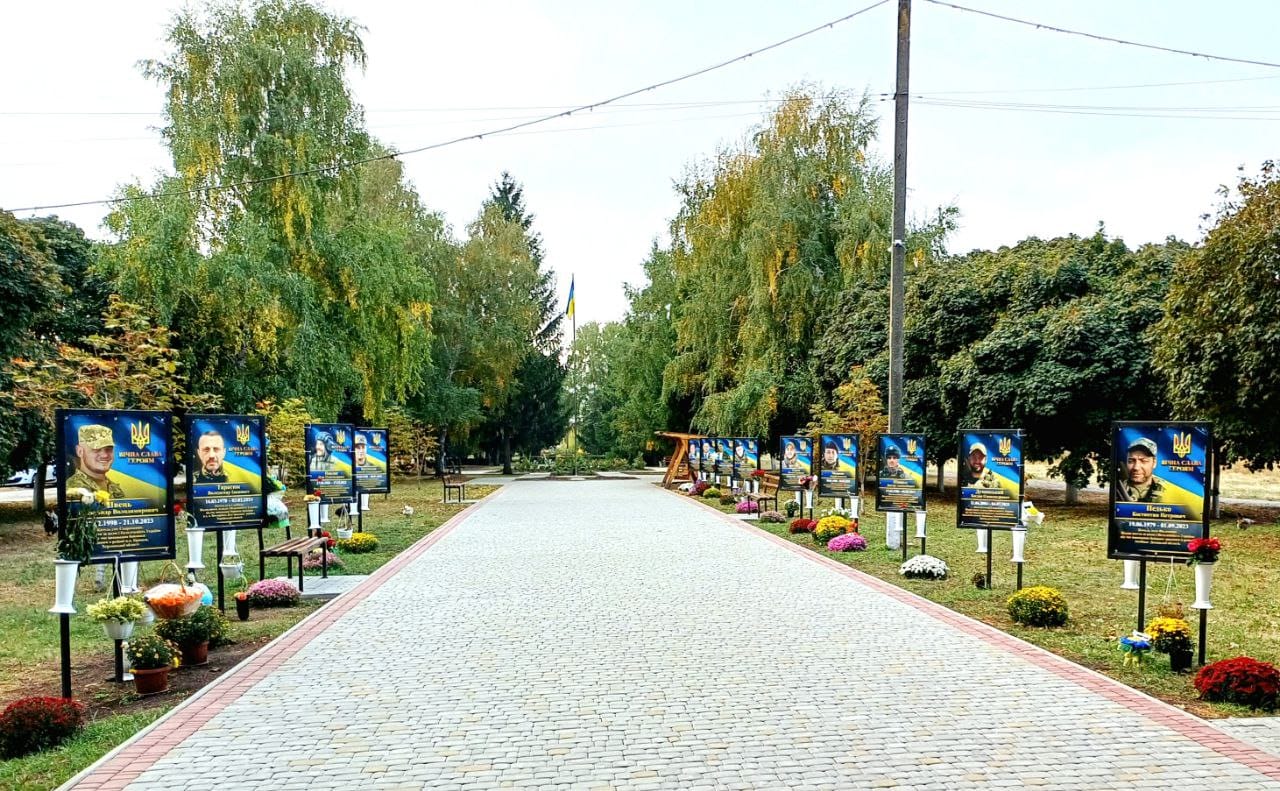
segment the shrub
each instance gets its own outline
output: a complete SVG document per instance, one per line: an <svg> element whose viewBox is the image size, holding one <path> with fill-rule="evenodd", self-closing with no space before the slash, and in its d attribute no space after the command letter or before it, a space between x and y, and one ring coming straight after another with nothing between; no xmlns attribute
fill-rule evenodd
<svg viewBox="0 0 1280 791"><path fill-rule="evenodd" d="M704 480L699 480L694 486L691 493L695 496L701 496L711 487L710 483Z"/></svg>
<svg viewBox="0 0 1280 791"><path fill-rule="evenodd" d="M831 515L818 520L812 532L815 541L825 544L835 537L849 532L852 525L849 519L836 515Z"/></svg>
<svg viewBox="0 0 1280 791"><path fill-rule="evenodd" d="M782 523L786 521L786 517L781 512L775 511L765 511L761 513L760 512L759 521L770 523Z"/></svg>
<svg viewBox="0 0 1280 791"><path fill-rule="evenodd" d="M0 758L15 758L57 746L78 731L84 725L84 706L75 700L52 697L26 697L9 704L0 715Z"/></svg>
<svg viewBox="0 0 1280 791"><path fill-rule="evenodd" d="M250 586L247 592L247 597L251 605L257 607L288 607L298 605L301 595L296 586L289 582L281 580L268 579L257 582Z"/></svg>
<svg viewBox="0 0 1280 791"><path fill-rule="evenodd" d="M1190 625L1182 618L1159 617L1152 620L1147 626L1146 632L1152 637L1153 648L1157 651L1163 653L1183 652L1191 650L1191 636Z"/></svg>
<svg viewBox="0 0 1280 791"><path fill-rule="evenodd" d="M192 646L207 641L211 647L230 644L230 625L224 615L213 606L203 605L190 616L158 622L154 628L155 634L164 639L183 647Z"/></svg>
<svg viewBox="0 0 1280 791"><path fill-rule="evenodd" d="M970 578L975 587L979 589L987 589L990 587L987 575L983 572L977 572Z"/></svg>
<svg viewBox="0 0 1280 791"><path fill-rule="evenodd" d="M711 486L702 491L702 495L704 498L711 499L719 498L721 495L721 490L717 487Z"/></svg>
<svg viewBox="0 0 1280 791"><path fill-rule="evenodd" d="M859 534L855 533L845 533L834 537L827 544L827 549L834 552L859 551L864 551L867 547L867 540Z"/></svg>
<svg viewBox="0 0 1280 791"><path fill-rule="evenodd" d="M152 633L132 637L128 643L127 654L130 668L134 670L146 670L177 666L179 650L175 645L156 634Z"/></svg>
<svg viewBox="0 0 1280 791"><path fill-rule="evenodd" d="M1030 626L1043 627L1061 626L1066 623L1068 616L1068 605L1066 600L1058 590L1047 586L1033 586L1014 593L1007 601L1008 611L1014 622Z"/></svg>
<svg viewBox="0 0 1280 791"><path fill-rule="evenodd" d="M758 503L750 500L743 500L737 504L736 511L739 514L745 514L758 513L759 509Z"/></svg>
<svg viewBox="0 0 1280 791"><path fill-rule="evenodd" d="M900 566L899 572L902 576L913 579L922 579L941 580L947 577L949 570L945 562L938 558L926 555L918 555L911 558Z"/></svg>
<svg viewBox="0 0 1280 791"><path fill-rule="evenodd" d="M351 538L338 540L338 549L354 554L358 554L372 552L378 548L379 542L378 538L374 534L367 532L354 533Z"/></svg>
<svg viewBox="0 0 1280 791"><path fill-rule="evenodd" d="M736 498L731 494L726 492L720 495L719 501L721 505L731 505L736 502Z"/></svg>
<svg viewBox="0 0 1280 791"><path fill-rule="evenodd" d="M793 534L811 533L816 525L815 521L803 517L792 520L789 527L789 532Z"/></svg>
<svg viewBox="0 0 1280 791"><path fill-rule="evenodd" d="M304 570L317 570L322 568L322 557L319 549L312 549L304 558L302 563ZM340 568L345 565L341 558L332 551L325 550L327 557L327 564L329 568Z"/></svg>
<svg viewBox="0 0 1280 791"><path fill-rule="evenodd" d="M1200 669L1193 682L1202 700L1217 702L1229 702L1269 711L1276 709L1280 692L1280 672L1270 663L1259 661L1243 656L1211 663Z"/></svg>
<svg viewBox="0 0 1280 791"><path fill-rule="evenodd" d="M787 500L784 506L784 510L788 518L795 517L798 513L800 509L799 503L794 500Z"/></svg>

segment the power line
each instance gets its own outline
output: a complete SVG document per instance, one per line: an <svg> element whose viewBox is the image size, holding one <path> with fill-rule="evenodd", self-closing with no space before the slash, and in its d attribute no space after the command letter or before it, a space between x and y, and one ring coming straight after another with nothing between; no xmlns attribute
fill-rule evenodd
<svg viewBox="0 0 1280 791"><path fill-rule="evenodd" d="M413 148L361 159L310 168L293 173L281 174L234 183L187 190L164 191L134 196L15 208L13 212L71 208L92 205L109 205L164 197L197 195L272 182L294 177L339 172L359 165L437 149L464 142L507 133L608 105L641 94L697 77L786 45L855 18L890 1L878 0L870 5L818 26L749 52L686 74L622 93L606 99L497 129Z"/></svg>
<svg viewBox="0 0 1280 791"><path fill-rule="evenodd" d="M932 4L1018 24L1054 32L1084 37L1095 40L1175 54L1187 55L1212 60L1276 68L1280 68L1280 63L1237 58L1132 41L1104 35L1064 28L1037 22L1007 16L988 11L959 5L941 0L924 0Z"/></svg>

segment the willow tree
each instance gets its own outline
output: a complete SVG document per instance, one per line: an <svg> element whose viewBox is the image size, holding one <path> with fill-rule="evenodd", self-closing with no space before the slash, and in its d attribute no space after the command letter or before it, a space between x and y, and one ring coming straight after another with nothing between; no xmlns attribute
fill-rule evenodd
<svg viewBox="0 0 1280 791"><path fill-rule="evenodd" d="M865 98L858 102L843 94L823 95L801 90L790 93L745 145L720 152L714 160L694 169L679 188L684 203L672 224L672 253L680 300L675 312L676 356L665 372L666 392L696 398L695 427L711 432L768 434L791 429L807 421L814 408L831 403L826 373L812 363L811 353L831 316L852 291L879 287L874 276L888 265L892 193L890 172L866 153L875 129ZM917 259L934 251L937 232L923 240L919 231L908 240L909 253Z"/></svg>
<svg viewBox="0 0 1280 791"><path fill-rule="evenodd" d="M356 400L376 415L384 398L407 392L420 381L428 334L430 290L424 267L415 264L423 242L435 233L393 165L352 167L350 163L381 153L365 131L363 113L346 84L349 71L364 67L365 52L355 23L297 0L267 0L247 7L229 2L178 14L168 30L169 51L163 59L144 61L143 72L166 88L164 135L175 169L148 192L136 184L121 191L122 204L108 221L118 240L106 254L106 265L128 297L148 304L174 332L195 386L218 390L233 408L246 408L263 395L306 395L319 416L331 418L344 403Z"/></svg>

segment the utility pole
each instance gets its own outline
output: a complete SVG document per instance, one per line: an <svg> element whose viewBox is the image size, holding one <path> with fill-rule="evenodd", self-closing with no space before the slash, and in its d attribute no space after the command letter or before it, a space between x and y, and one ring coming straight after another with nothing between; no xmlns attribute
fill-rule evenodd
<svg viewBox="0 0 1280 791"><path fill-rule="evenodd" d="M890 432L902 431L903 415L904 360L905 234L909 82L909 63L911 0L898 0L894 144L894 193L891 268L890 323L889 335L890 361L888 395Z"/></svg>

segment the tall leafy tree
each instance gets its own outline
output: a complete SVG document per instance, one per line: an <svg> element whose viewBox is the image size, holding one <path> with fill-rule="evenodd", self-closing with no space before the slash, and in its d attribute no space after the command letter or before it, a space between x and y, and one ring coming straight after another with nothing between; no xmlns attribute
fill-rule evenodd
<svg viewBox="0 0 1280 791"><path fill-rule="evenodd" d="M1200 247L1188 252L1174 267L1162 318L1153 323L1150 342L1155 348L1155 363L1167 384L1167 394L1177 418L1213 420L1224 461L1245 460L1251 468L1270 468L1280 461L1280 176L1274 163L1267 163L1256 177L1241 177L1234 195L1224 189L1215 224Z"/></svg>

